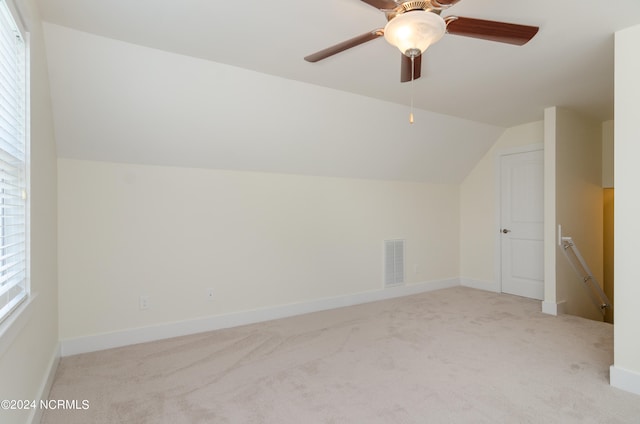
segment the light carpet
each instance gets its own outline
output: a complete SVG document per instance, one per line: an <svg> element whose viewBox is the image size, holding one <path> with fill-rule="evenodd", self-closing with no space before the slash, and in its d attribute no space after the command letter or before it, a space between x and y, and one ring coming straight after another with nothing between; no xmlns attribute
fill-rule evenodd
<svg viewBox="0 0 640 424"><path fill-rule="evenodd" d="M553 317L541 313L539 301L459 287L195 335L62 358L49 399L89 400L90 409L45 411L43 424L104 423L306 423L385 424L444 423L640 423L640 397L611 387L607 374L613 359L613 326L572 316Z"/></svg>

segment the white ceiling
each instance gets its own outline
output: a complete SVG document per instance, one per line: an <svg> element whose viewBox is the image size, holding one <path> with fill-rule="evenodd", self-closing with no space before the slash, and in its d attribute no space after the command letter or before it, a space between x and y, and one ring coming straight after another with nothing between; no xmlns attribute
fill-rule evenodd
<svg viewBox="0 0 640 424"><path fill-rule="evenodd" d="M218 63L148 48L46 23L45 32L58 155L67 158L171 166L275 172L340 177L439 182L459 182L498 138L503 128L444 115L416 110L416 122L412 126L407 123L408 107Z"/></svg>
<svg viewBox="0 0 640 424"><path fill-rule="evenodd" d="M422 78L413 84L400 84L400 53L381 38L314 64L303 61L304 56L386 24L383 13L359 0L283 1L246 0L234 8L233 4L206 0L112 0L103 2L83 0L39 0L45 31L58 152L61 157L163 165L278 172L345 177L459 183L507 127L542 120L544 107L563 106L602 121L613 118L613 32L640 23L640 0L618 0L605 9L602 2L593 0L463 0L442 15L457 15L539 26L539 34L524 47L447 35L424 54ZM416 125L406 123L411 92L415 96Z"/></svg>
<svg viewBox="0 0 640 424"><path fill-rule="evenodd" d="M103 2L82 0L40 0L40 7L44 20L84 31L133 43L228 64L261 72L404 104L408 102L407 90L399 88L399 52L380 38L315 64L304 62L304 56L359 34L384 26L385 18L382 12L358 0L283 1L246 0L238 3L198 0L112 0ZM539 26L541 32L528 44L521 47L449 35L428 50L424 58L423 78L415 84L415 105L423 109L505 127L541 119L543 108L554 105L568 107L602 120L613 118L613 32L640 23L640 0L626 0L604 3L598 0L463 0L443 14L473 17Z"/></svg>

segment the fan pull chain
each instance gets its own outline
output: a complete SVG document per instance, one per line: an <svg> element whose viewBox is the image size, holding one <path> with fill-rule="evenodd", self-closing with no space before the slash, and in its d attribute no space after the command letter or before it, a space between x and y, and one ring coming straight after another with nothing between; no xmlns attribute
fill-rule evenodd
<svg viewBox="0 0 640 424"><path fill-rule="evenodd" d="M415 56L411 54L411 88L410 86L411 94L411 104L409 118L409 123L412 124L414 123L413 107L414 99L414 86L413 88L414 80L414 68L415 70L414 62Z"/></svg>

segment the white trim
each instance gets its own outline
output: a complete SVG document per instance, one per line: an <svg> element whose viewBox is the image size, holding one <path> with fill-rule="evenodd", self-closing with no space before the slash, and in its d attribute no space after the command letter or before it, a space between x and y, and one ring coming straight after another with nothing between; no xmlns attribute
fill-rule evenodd
<svg viewBox="0 0 640 424"><path fill-rule="evenodd" d="M465 287L488 291L498 293L500 293L501 289L500 284L496 281L491 281L493 282L472 279L470 278L461 278L461 285Z"/></svg>
<svg viewBox="0 0 640 424"><path fill-rule="evenodd" d="M50 391L54 381L55 376L59 363L61 355L61 345L59 342L55 348L47 368L48 371L45 376L40 386L36 400L37 402L48 399ZM43 411L41 408L33 408L27 423L36 424L41 422Z"/></svg>
<svg viewBox="0 0 640 424"><path fill-rule="evenodd" d="M34 309L35 309L34 304L39 293L33 293L28 295L26 299L9 315L5 319L0 325L0 359L6 351L13 343L16 338L32 317Z"/></svg>
<svg viewBox="0 0 640 424"><path fill-rule="evenodd" d="M460 281L457 277L449 279L409 284L330 298L265 308L185 321L162 324L147 327L128 329L114 332L61 340L61 355L65 356L96 351L140 343L199 333L249 324L298 315L348 306L394 298L447 288L460 286Z"/></svg>
<svg viewBox="0 0 640 424"><path fill-rule="evenodd" d="M627 391L635 394L640 395L640 373L636 372L612 365L610 367L610 385L619 389Z"/></svg>
<svg viewBox="0 0 640 424"><path fill-rule="evenodd" d="M23 37L29 32L29 28L31 27L30 22L31 21L29 15L25 11L23 5L24 2L17 2L14 0L4 0L10 10L12 14L20 32Z"/></svg>
<svg viewBox="0 0 640 424"><path fill-rule="evenodd" d="M21 179L17 186L23 188L25 194L24 203L24 267L19 268L24 270L24 279L19 281L18 285L23 285L24 291L18 301L15 296L3 307L4 311L0 320L6 320L20 309L20 305L29 301L30 287L30 197L30 153L31 131L31 92L30 88L31 84L30 74L31 60L30 34L25 28L25 15L22 7L24 3L7 0L3 2L7 7L9 14L8 18L15 23L15 27L20 34L24 50L16 53L21 53L24 68L22 77L24 78L24 102L23 106L24 116L23 128L24 132L24 160ZM0 355L7 349L3 344L0 348ZM0 326L0 334L4 334L5 328ZM18 138L13 141L18 142ZM18 176L18 172L14 176Z"/></svg>
<svg viewBox="0 0 640 424"><path fill-rule="evenodd" d="M508 155L524 153L542 150L544 150L544 143L535 143L527 145L519 146L501 149L496 151L495 154L496 157Z"/></svg>
<svg viewBox="0 0 640 424"><path fill-rule="evenodd" d="M544 143L536 143L528 145L519 146L497 150L494 154L494 166L495 214L494 262L494 273L497 286L497 292L502 292L501 240L500 231L502 222L501 221L501 157L503 156L536 151L544 151Z"/></svg>
<svg viewBox="0 0 640 424"><path fill-rule="evenodd" d="M565 310L566 302L564 301L554 302L542 301L542 312L546 314L557 316L557 315L566 314Z"/></svg>

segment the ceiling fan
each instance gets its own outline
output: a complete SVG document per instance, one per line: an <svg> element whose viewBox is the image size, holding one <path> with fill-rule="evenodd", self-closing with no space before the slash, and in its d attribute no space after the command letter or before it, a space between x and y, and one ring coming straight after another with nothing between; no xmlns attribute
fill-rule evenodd
<svg viewBox="0 0 640 424"><path fill-rule="evenodd" d="M538 31L538 27L455 16L440 17L441 13L461 0L398 1L390 0L361 0L385 13L388 22L384 28L375 29L307 56L303 59L309 62L316 62L356 46L383 36L391 44L399 48L402 53L401 70L401 82L411 81L420 77L422 53L432 44L436 42L446 33L517 45L523 45L533 38Z"/></svg>

